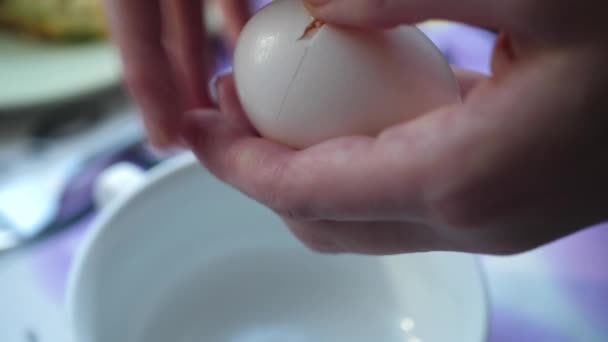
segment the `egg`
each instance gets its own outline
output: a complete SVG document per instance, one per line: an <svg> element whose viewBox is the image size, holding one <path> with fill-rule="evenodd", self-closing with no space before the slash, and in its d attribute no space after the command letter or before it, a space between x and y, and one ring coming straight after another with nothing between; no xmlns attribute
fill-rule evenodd
<svg viewBox="0 0 608 342"><path fill-rule="evenodd" d="M276 0L259 10L245 26L238 40L234 54L233 69L238 97L251 123L262 136L297 149L305 148L333 138L354 135L374 136L387 127L413 118L437 107L461 102L458 84L450 67L438 48L415 26L404 26L383 30L345 28L324 24L311 17L302 0Z"/></svg>

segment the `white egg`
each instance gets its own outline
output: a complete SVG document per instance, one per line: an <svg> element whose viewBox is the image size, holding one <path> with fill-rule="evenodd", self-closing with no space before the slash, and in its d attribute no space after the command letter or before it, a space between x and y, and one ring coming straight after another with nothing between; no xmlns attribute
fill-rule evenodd
<svg viewBox="0 0 608 342"><path fill-rule="evenodd" d="M251 122L263 137L297 148L304 148L332 138L350 135L375 135L388 126L411 119L437 107L461 101L458 85L453 73L442 54L425 35L414 26L402 26L388 30L369 30L349 29L326 25L303 34L313 20L301 0L276 0L259 11L245 26L237 43L233 67L238 95Z"/></svg>

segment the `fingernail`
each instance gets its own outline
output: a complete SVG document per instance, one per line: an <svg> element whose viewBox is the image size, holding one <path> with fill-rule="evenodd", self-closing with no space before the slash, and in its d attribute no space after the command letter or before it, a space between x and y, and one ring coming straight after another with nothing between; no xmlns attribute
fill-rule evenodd
<svg viewBox="0 0 608 342"><path fill-rule="evenodd" d="M183 152L183 148L176 147L164 148L160 148L154 145L149 144L145 146L147 151L154 157L158 159L166 159L176 155L182 152ZM181 146L187 146L185 145L181 144L183 145ZM179 146L179 141L178 144Z"/></svg>
<svg viewBox="0 0 608 342"><path fill-rule="evenodd" d="M209 87L209 92L211 99L214 103L216 105L218 105L219 101L219 94L218 87L222 80L223 79L232 73L232 69L233 68L229 67L228 68L221 70L213 76L209 82L208 89Z"/></svg>

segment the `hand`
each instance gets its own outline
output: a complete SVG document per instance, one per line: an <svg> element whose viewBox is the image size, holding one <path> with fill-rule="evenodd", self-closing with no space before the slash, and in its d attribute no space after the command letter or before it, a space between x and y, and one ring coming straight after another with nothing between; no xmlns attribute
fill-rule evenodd
<svg viewBox="0 0 608 342"><path fill-rule="evenodd" d="M211 72L212 59L207 45L208 39L204 27L204 0L105 0L111 31L119 47L123 61L127 85L136 101L143 111L144 121L152 143L159 147L169 147L179 144L178 129L181 114L189 109L211 107L212 103L208 95L208 79ZM217 0L224 13L225 35L233 44L249 14L247 0Z"/></svg>
<svg viewBox="0 0 608 342"><path fill-rule="evenodd" d="M463 104L440 108L385 130L378 137L346 137L334 139L304 150L297 151L259 137L248 122L239 103L230 76L219 82L220 111L200 111L186 117L183 123L183 134L203 164L219 178L277 212L297 236L310 247L318 251L378 254L441 250L496 254L509 254L529 250L608 218L608 95L608 49L606 20L601 19L588 26L588 21L601 16L601 5L590 2L546 1L501 1L331 0L310 9L315 16L330 23L370 27L385 27L432 18L443 18L486 27L495 27L501 31L492 60L492 76L458 72L465 94Z"/></svg>

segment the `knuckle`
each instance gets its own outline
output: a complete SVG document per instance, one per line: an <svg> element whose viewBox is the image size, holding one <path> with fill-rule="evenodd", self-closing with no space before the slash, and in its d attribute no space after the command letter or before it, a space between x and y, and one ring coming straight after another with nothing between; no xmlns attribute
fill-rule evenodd
<svg viewBox="0 0 608 342"><path fill-rule="evenodd" d="M243 192L269 208L280 216L292 220L306 220L312 217L312 208L306 198L305 190L298 186L292 179L297 176L291 159L275 160L276 156L270 154L264 157L238 145L228 147L221 158L225 161L215 167L215 172L220 179L239 188Z"/></svg>
<svg viewBox="0 0 608 342"><path fill-rule="evenodd" d="M314 219L314 214L311 203L306 197L304 189L294 188L293 183L290 178L292 174L290 162L282 162L269 173L268 177L270 185L265 202L271 209L281 216L290 220L303 221Z"/></svg>
<svg viewBox="0 0 608 342"><path fill-rule="evenodd" d="M280 186L276 188L279 190L274 190L268 200L269 207L281 216L287 219L301 221L305 221L314 219L313 212L308 202L303 200L302 199L301 195L285 193L280 190Z"/></svg>
<svg viewBox="0 0 608 342"><path fill-rule="evenodd" d="M274 211L282 212L286 206L286 196L283 185L287 166L285 162L277 164L273 169L272 167L259 183L264 183L257 186L262 188L265 195L263 198L263 202Z"/></svg>
<svg viewBox="0 0 608 342"><path fill-rule="evenodd" d="M239 184L238 180L243 177L246 177L249 171L257 167L251 157L249 152L246 148L242 148L239 144L234 142L225 148L223 155L219 155L214 156L221 162L216 163L215 168L219 178L231 184Z"/></svg>

